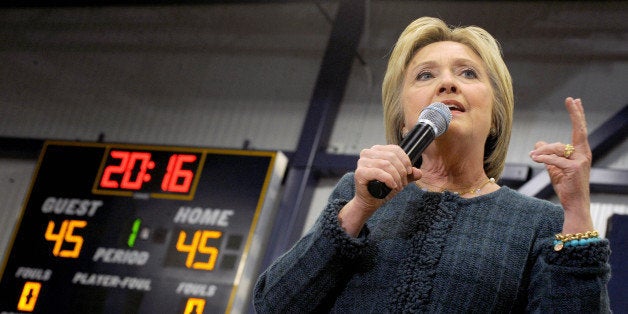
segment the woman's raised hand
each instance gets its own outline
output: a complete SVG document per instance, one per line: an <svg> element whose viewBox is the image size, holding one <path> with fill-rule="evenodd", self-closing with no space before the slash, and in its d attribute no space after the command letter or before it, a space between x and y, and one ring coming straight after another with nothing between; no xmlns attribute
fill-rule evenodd
<svg viewBox="0 0 628 314"><path fill-rule="evenodd" d="M570 117L572 126L572 144L566 144L558 142L550 143L540 141L535 144L535 149L529 154L535 162L544 163L549 174L554 189L565 211L565 219L563 227L563 233L579 233L593 230L593 225L590 213L590 196L589 183L592 154L588 141L585 115L581 100L568 97L564 102Z"/></svg>

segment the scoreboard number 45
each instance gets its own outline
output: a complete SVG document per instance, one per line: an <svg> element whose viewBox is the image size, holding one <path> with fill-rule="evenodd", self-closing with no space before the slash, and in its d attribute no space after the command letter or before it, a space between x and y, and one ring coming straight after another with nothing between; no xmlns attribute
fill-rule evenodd
<svg viewBox="0 0 628 314"><path fill-rule="evenodd" d="M189 268L210 271L214 269L217 257L219 253L219 249L211 246L207 246L208 240L221 238L223 232L212 230L199 230L195 231L190 244L186 244L186 232L182 230L179 232L179 236L177 240L176 247L177 251L187 254L185 265ZM208 254L209 256L206 262L197 262L195 259L197 252L203 254Z"/></svg>
<svg viewBox="0 0 628 314"><path fill-rule="evenodd" d="M84 228L88 223L84 220L64 220L61 224L59 231L55 234L55 223L51 220L48 224L45 234L45 239L48 241L54 242L54 246L52 252L54 256L66 258L78 258L84 241L82 236L73 234L76 228ZM64 243L73 244L73 249L63 249Z"/></svg>

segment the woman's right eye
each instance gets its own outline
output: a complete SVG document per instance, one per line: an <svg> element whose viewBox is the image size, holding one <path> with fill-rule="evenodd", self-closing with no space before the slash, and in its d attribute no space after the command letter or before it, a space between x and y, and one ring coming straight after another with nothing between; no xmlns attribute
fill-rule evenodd
<svg viewBox="0 0 628 314"><path fill-rule="evenodd" d="M426 80L432 78L433 78L433 76L431 72L427 71L423 71L419 73L418 74L416 78L418 80Z"/></svg>

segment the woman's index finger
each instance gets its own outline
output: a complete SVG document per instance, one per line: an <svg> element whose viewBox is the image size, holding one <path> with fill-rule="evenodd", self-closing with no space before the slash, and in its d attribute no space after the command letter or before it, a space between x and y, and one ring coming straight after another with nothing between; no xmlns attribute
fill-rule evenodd
<svg viewBox="0 0 628 314"><path fill-rule="evenodd" d="M565 101L565 105L569 114L572 126L572 144L577 147L586 145L588 148L588 135L585 115L581 100L568 97Z"/></svg>

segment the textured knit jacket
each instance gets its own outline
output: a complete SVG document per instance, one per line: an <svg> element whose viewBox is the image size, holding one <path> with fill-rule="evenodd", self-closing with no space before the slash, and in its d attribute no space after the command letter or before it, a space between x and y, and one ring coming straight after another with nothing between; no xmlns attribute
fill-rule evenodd
<svg viewBox="0 0 628 314"><path fill-rule="evenodd" d="M376 211L356 238L349 236L339 225L337 213L353 197L354 189L353 173L342 178L331 195L328 204L310 231L290 250L279 258L258 278L254 293L254 306L259 313L297 313L312 312L353 313L457 313L461 312L492 313L515 312L564 313L591 313L610 312L606 285L610 275L608 260L610 252L608 241L604 239L584 246L566 247L557 252L553 250L553 236L562 230L563 212L561 207L547 201L531 198L506 187L492 193L468 199L448 192L440 193L426 192L411 184Z"/></svg>

